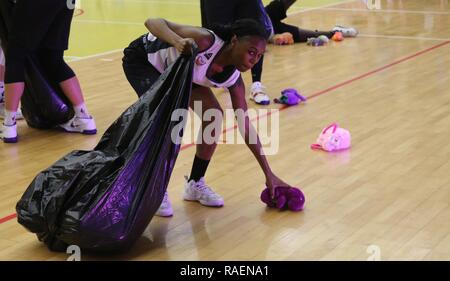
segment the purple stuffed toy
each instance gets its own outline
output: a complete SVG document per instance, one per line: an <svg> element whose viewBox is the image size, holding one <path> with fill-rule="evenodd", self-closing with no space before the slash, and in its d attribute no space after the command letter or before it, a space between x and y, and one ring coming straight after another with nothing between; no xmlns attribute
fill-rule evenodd
<svg viewBox="0 0 450 281"><path fill-rule="evenodd" d="M305 197L303 193L298 188L292 187L275 187L275 195L274 199L271 199L270 194L269 188L264 189L261 194L261 199L268 207L277 208L281 210L288 209L292 211L299 211L303 210L305 202Z"/></svg>
<svg viewBox="0 0 450 281"><path fill-rule="evenodd" d="M274 99L274 102L277 103L285 104L290 105L295 105L301 102L305 102L306 100L306 98L298 93L294 88L289 88L287 89L286 89L281 92L282 96L279 98Z"/></svg>

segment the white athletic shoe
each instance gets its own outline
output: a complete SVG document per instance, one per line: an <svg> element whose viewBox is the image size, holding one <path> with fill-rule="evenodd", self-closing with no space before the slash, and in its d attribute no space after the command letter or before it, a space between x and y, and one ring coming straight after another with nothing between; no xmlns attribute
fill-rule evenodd
<svg viewBox="0 0 450 281"><path fill-rule="evenodd" d="M4 143L17 143L18 139L17 130L17 125L16 123L13 125L8 126L2 123L2 125L0 128L0 139L2 139Z"/></svg>
<svg viewBox="0 0 450 281"><path fill-rule="evenodd" d="M213 191L205 182L203 177L196 182L192 180L188 182L188 178L185 177L186 180L184 193L183 196L184 200L191 201L199 201L202 205L216 207L220 207L224 205L224 201L222 197Z"/></svg>
<svg viewBox="0 0 450 281"><path fill-rule="evenodd" d="M66 123L58 125L67 132L69 132L80 133L90 135L96 134L97 131L95 122L92 116L87 117L89 118L84 118L75 116L70 120Z"/></svg>
<svg viewBox="0 0 450 281"><path fill-rule="evenodd" d="M3 102L0 102L0 119L4 119L5 117L5 106ZM18 109L18 111L16 113L16 120L20 120L24 118L20 109Z"/></svg>
<svg viewBox="0 0 450 281"><path fill-rule="evenodd" d="M356 37L358 34L359 33L358 30L352 27L346 27L338 25L337 25L331 30L333 31L337 31L342 33L344 37Z"/></svg>
<svg viewBox="0 0 450 281"><path fill-rule="evenodd" d="M256 103L262 105L266 105L270 104L270 100L269 96L265 93L265 87L260 83L262 82L254 82L251 87L251 91L250 98L252 100Z"/></svg>
<svg viewBox="0 0 450 281"><path fill-rule="evenodd" d="M163 201L162 202L160 206L155 215L157 216L164 217L169 217L173 215L173 211L171 203L169 200L167 191L164 195Z"/></svg>

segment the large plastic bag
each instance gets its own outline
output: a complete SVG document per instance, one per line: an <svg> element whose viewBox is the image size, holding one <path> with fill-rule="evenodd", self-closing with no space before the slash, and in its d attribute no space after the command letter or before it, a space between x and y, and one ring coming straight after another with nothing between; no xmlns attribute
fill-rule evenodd
<svg viewBox="0 0 450 281"><path fill-rule="evenodd" d="M26 60L25 75L25 89L21 101L21 108L24 117L30 127L45 129L51 128L68 121L73 117L74 113L70 102L65 96L57 83L52 81L51 77L49 77L46 70L41 66L40 59L37 55L33 55ZM14 4L12 0L0 0L0 36L3 48L7 53L8 31L11 27Z"/></svg>
<svg viewBox="0 0 450 281"><path fill-rule="evenodd" d="M93 151L73 151L59 160L49 168L37 175L16 206L19 223L32 232L37 233L39 239L48 245L51 250L65 250L66 244L73 244L85 249L100 251L118 251L128 249L141 235L151 220L162 201L180 148L181 137L191 91L193 62L192 57L181 56L138 101L126 110L107 130ZM185 109L180 116L176 121L172 121L171 114L178 109ZM178 139L175 143L171 138Z"/></svg>

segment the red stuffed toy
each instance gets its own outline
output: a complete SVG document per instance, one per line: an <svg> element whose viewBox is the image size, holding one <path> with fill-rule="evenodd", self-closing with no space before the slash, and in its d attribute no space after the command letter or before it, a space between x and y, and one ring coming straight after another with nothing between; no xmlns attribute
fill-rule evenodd
<svg viewBox="0 0 450 281"><path fill-rule="evenodd" d="M292 187L275 187L275 195L274 199L271 198L269 188L264 189L261 194L261 198L262 202L266 203L268 207L277 208L281 210L288 209L292 211L299 211L303 210L305 202L305 197L303 193L298 188Z"/></svg>

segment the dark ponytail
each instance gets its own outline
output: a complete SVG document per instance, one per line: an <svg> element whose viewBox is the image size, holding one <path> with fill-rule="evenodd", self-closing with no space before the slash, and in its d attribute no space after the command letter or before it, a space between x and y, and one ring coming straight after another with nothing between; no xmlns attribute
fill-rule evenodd
<svg viewBox="0 0 450 281"><path fill-rule="evenodd" d="M262 24L255 20L251 19L240 19L231 24L226 25L218 24L213 24L211 27L212 31L218 35L223 41L229 42L234 35L235 35L239 38L247 36L255 36L263 38L265 40L267 40L269 36L264 28Z"/></svg>

